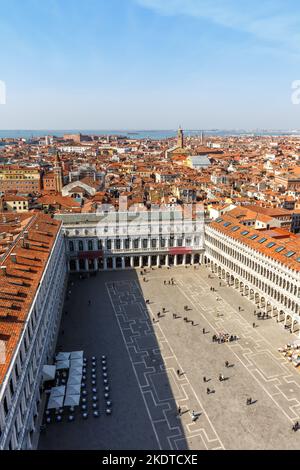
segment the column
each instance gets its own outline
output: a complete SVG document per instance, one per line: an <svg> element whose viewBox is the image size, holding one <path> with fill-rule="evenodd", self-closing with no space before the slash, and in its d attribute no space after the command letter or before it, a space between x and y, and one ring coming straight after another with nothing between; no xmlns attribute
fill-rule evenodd
<svg viewBox="0 0 300 470"><path fill-rule="evenodd" d="M131 268L134 268L134 259L132 255L130 258L130 264Z"/></svg>
<svg viewBox="0 0 300 470"><path fill-rule="evenodd" d="M113 270L117 269L116 268L116 258L114 257L112 258L113 266Z"/></svg>
<svg viewBox="0 0 300 470"><path fill-rule="evenodd" d="M89 271L89 266L88 259L85 259L85 270L88 271Z"/></svg>
<svg viewBox="0 0 300 470"><path fill-rule="evenodd" d="M148 267L151 267L151 255L149 255L148 258Z"/></svg>
<svg viewBox="0 0 300 470"><path fill-rule="evenodd" d="M183 263L182 263L185 267L186 263L186 254L184 254L183 257Z"/></svg>
<svg viewBox="0 0 300 470"><path fill-rule="evenodd" d="M107 259L105 256L103 259L103 269L106 270L107 270Z"/></svg>
<svg viewBox="0 0 300 470"><path fill-rule="evenodd" d="M177 255L174 255L174 266L177 266Z"/></svg>
<svg viewBox="0 0 300 470"><path fill-rule="evenodd" d="M76 264L76 272L79 272L80 268L79 264L79 260L77 259L75 260Z"/></svg>
<svg viewBox="0 0 300 470"><path fill-rule="evenodd" d="M96 257L94 260L94 267L95 271L98 271L98 260Z"/></svg>
<svg viewBox="0 0 300 470"><path fill-rule="evenodd" d="M165 266L169 266L169 255L167 254L165 258Z"/></svg>
<svg viewBox="0 0 300 470"><path fill-rule="evenodd" d="M195 261L195 256L193 253L191 256L191 264L194 265Z"/></svg>
<svg viewBox="0 0 300 470"><path fill-rule="evenodd" d="M161 256L157 255L156 260L156 266L159 267L160 263L160 257Z"/></svg>
<svg viewBox="0 0 300 470"><path fill-rule="evenodd" d="M122 260L122 269L125 269L125 258L123 255Z"/></svg>

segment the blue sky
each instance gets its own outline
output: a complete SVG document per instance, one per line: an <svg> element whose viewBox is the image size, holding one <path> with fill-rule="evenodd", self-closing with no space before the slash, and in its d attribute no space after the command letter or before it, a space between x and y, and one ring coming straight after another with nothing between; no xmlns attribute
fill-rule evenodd
<svg viewBox="0 0 300 470"><path fill-rule="evenodd" d="M300 2L296 0L253 0L246 2L234 0L0 0L0 79L7 83L7 105L0 105L0 129L172 129L181 124L185 129L234 128L300 128L300 107L291 103L292 81L300 79Z"/></svg>

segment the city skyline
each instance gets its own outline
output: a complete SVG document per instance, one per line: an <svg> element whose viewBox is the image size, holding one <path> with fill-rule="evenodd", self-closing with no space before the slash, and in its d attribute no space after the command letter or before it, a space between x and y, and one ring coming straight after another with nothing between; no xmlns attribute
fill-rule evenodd
<svg viewBox="0 0 300 470"><path fill-rule="evenodd" d="M184 129L294 129L298 128L300 108L292 103L292 85L298 78L299 49L297 13L300 7L292 0L285 2L255 1L253 8L241 7L237 1L126 0L98 1L91 0L83 4L79 1L49 2L45 5L33 0L14 0L8 5L1 1L0 39L3 45L0 80L5 82L7 90L6 104L0 106L0 129L176 129L180 120Z"/></svg>

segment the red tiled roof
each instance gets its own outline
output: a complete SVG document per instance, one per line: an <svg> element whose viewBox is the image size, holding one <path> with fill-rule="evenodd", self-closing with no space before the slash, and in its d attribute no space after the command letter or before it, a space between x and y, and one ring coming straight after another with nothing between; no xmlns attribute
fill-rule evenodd
<svg viewBox="0 0 300 470"><path fill-rule="evenodd" d="M15 241L12 242L5 253L0 260L0 340L5 341L5 348L6 360L4 364L0 364L0 384L2 383L17 346L40 281L60 227L61 223L44 214L36 214L31 216Z"/></svg>

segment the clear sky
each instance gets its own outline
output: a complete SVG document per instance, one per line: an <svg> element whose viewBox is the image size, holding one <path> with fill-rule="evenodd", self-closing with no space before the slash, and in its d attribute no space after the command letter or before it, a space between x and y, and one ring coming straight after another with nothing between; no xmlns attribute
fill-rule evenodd
<svg viewBox="0 0 300 470"><path fill-rule="evenodd" d="M186 129L280 128L291 129L300 128L300 106L293 105L291 99L293 80L300 80L300 0L157 0L156 0L0 0L0 80L5 81L7 89L7 105L0 105L0 129L174 129L180 124Z"/></svg>

